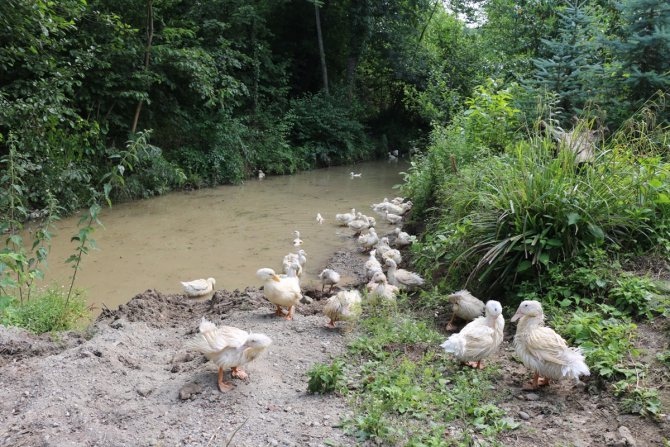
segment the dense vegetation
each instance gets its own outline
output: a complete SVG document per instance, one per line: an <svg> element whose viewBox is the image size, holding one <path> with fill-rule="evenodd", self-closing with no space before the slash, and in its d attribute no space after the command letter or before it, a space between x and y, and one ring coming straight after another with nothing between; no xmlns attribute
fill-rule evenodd
<svg viewBox="0 0 670 447"><path fill-rule="evenodd" d="M75 254L69 259L75 272L90 246L100 206L113 200L146 197L177 188L238 182L260 170L272 175L378 157L397 147L404 156L415 146L422 152L413 158L402 189L414 201L413 227L422 234L412 249L414 267L431 280L431 288L400 306L432 314L446 307L446 291L466 287L483 296L499 296L508 313L522 298L542 300L551 322L570 342L581 345L596 379L591 383L620 395L625 411L657 416L662 406L635 349L636 323L670 313L667 283L640 274L642 261L663 267L670 257L670 111L666 104L670 81L670 4L664 0L453 0L445 10L443 2L423 0L388 1L92 0L8 0L0 3L0 207L6 244L0 255L0 311L3 321L44 332L65 327L81 312L77 295L51 290L42 305L32 305L31 287L48 255L49 223L65 212L86 208ZM374 380L352 393L359 412L349 425L358 438L413 445L467 444L477 432L492 441L500 430L512 429L487 389L496 372L456 372L447 387L443 360L431 349L411 360L383 348L395 342L413 346L439 340L431 321L419 323L379 308L365 325L366 336L351 347L348 370L342 360L313 369L309 386L314 393L341 390L344 377L374 376ZM439 434L454 417L466 421L460 440L444 441ZM29 242L18 235L28 217L41 217L44 223ZM576 156L574 139L585 139L592 155ZM440 423L425 431L420 424L438 408ZM462 391L473 380L480 380L479 395L465 396ZM659 353L658 366L668 368L670 353ZM34 315L54 311L47 326Z"/></svg>

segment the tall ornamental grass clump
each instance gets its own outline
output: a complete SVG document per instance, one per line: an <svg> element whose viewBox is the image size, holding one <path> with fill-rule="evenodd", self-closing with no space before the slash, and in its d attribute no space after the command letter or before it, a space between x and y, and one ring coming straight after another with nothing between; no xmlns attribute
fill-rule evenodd
<svg viewBox="0 0 670 447"><path fill-rule="evenodd" d="M619 134L599 153L593 163L578 165L570 151L557 150L552 141L542 136L536 136L509 146L504 153L474 162L444 180L438 204L440 211L434 224L437 231L430 246L417 247L419 263L429 264L421 257L428 256L433 264L448 265L451 271L467 276L469 281L502 282L515 279L519 275L525 277L552 264L569 258L596 244L636 251L654 247L659 238L667 237L667 224L670 220L670 167L662 155L638 152L633 143L640 138L637 131L632 139ZM435 249L448 244L439 259L435 259Z"/></svg>

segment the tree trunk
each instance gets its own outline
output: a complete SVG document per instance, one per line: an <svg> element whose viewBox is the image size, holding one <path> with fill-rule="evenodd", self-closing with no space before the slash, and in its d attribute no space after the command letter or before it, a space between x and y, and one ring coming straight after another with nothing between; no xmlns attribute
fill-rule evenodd
<svg viewBox="0 0 670 447"><path fill-rule="evenodd" d="M144 71L148 71L150 63L150 58L154 31L153 14L152 4L153 0L147 0L147 15L146 38L146 42L144 62ZM143 99L140 99L137 105L131 128L131 132L133 135L136 131L143 103Z"/></svg>
<svg viewBox="0 0 670 447"><path fill-rule="evenodd" d="M320 14L319 7L316 1L314 2L315 12L315 16L320 57L322 73L324 87L324 91L329 95L328 81L326 61L323 40L320 18Z"/></svg>

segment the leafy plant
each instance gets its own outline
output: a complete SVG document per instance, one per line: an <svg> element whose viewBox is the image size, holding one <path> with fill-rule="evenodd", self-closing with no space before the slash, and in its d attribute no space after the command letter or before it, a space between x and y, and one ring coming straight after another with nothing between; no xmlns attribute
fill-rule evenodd
<svg viewBox="0 0 670 447"><path fill-rule="evenodd" d="M88 315L86 300L82 292L77 291L69 298L62 288L53 287L23 303L15 301L9 303L4 308L0 307L0 320L5 324L21 327L36 333L41 333L68 330L75 328L78 323L86 319Z"/></svg>
<svg viewBox="0 0 670 447"><path fill-rule="evenodd" d="M312 393L325 394L331 393L341 389L341 385L344 375L344 363L340 360L334 360L330 365L324 364L315 364L307 373L309 377L308 386L308 392Z"/></svg>

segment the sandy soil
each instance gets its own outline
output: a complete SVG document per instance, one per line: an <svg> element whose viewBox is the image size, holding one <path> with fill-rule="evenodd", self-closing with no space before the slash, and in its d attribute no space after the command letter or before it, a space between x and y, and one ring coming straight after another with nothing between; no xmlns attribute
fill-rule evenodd
<svg viewBox="0 0 670 447"><path fill-rule="evenodd" d="M314 299L313 303L299 306L295 319L289 322L274 316L272 308L258 289L249 288L242 291L217 291L210 301L190 301L179 295L168 296L149 289L115 311L105 311L90 329L90 339L70 333L55 343L46 336L37 337L16 329L0 327L0 386L4 392L0 404L0 446L224 446L237 430L230 446L294 446L353 445L338 427L341 418L349 413L342 397L306 394L307 371L314 363L325 362L343 352L348 335L341 330L326 330L320 290L308 290L305 294ZM186 352L181 346L196 333L202 315L215 322L264 333L273 339L273 344L266 353L245 368L249 375L249 381L234 380L235 390L223 394L216 388L217 368L201 355ZM334 258L349 265L349 281L357 282L353 259L361 268L365 257L341 253Z"/></svg>
<svg viewBox="0 0 670 447"><path fill-rule="evenodd" d="M318 289L305 291L313 302L300 305L292 323L275 317L272 308L258 289L248 288L243 291L217 291L211 299L200 301L187 300L182 295L165 295L149 289L115 311L105 311L85 334L67 333L54 342L49 335L35 336L13 328L0 327L0 446L225 446L232 436L231 446L350 446L356 443L339 428L340 419L351 415L343 397L306 394L307 371L315 362L326 362L343 351L348 339L356 335L324 328L327 319L321 314L324 296ZM515 326L507 324L506 339L499 355L491 361L502 371L497 385L502 397L501 405L521 427L501 437L505 446L661 446L663 437L670 438L670 423L667 418L657 421L620 413L618 401L592 383L579 387L564 382L530 394L520 388L530 377L524 366L513 360L511 342ZM226 394L217 391L215 367L200 355L186 352L182 345L195 334L202 315L213 321L267 334L275 342L265 354L245 368L251 377L245 382L235 379L235 388ZM348 286L361 286L364 256L339 251L328 264L344 272ZM662 320L640 327L639 347L655 351L668 349L668 323ZM660 368L656 378L667 406L667 368Z"/></svg>

